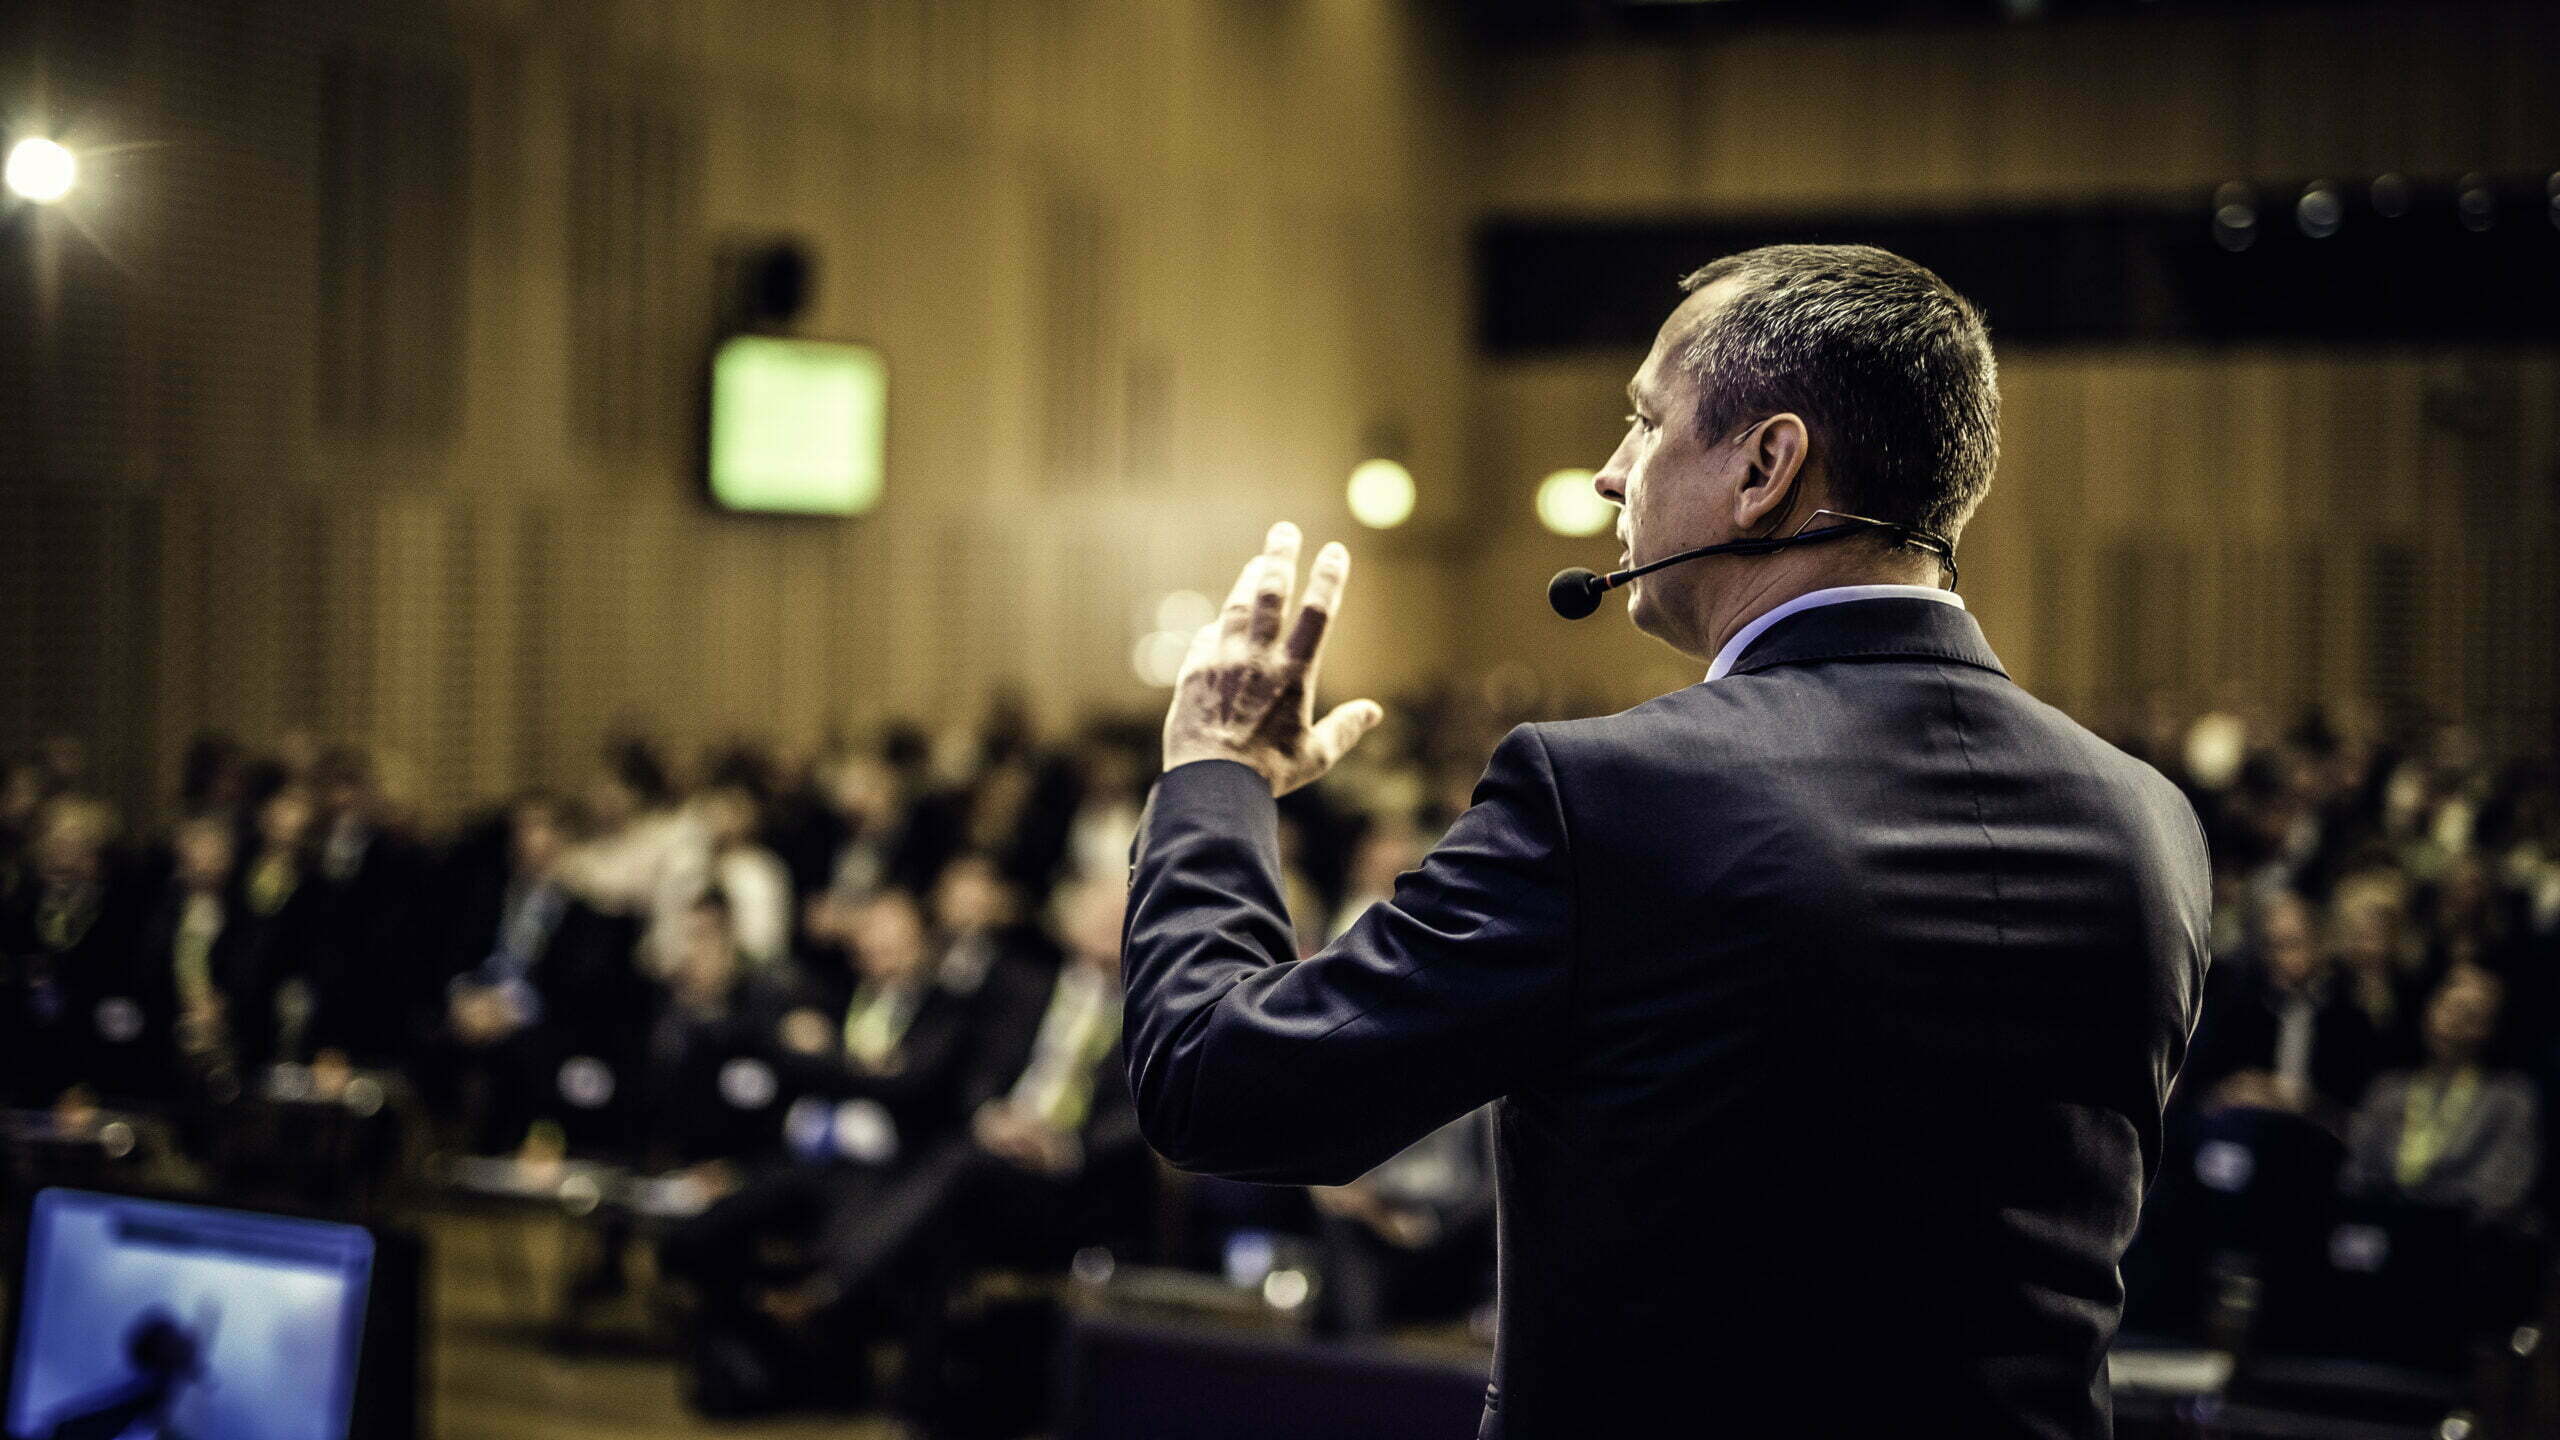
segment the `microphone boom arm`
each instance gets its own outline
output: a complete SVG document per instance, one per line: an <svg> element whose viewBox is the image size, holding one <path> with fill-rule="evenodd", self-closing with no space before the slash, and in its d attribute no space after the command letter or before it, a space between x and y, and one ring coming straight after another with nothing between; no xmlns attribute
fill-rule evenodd
<svg viewBox="0 0 2560 1440"><path fill-rule="evenodd" d="M1951 590L1960 580L1952 544L1936 534L1905 525L1820 508L1807 517L1797 530L1786 536L1743 540L1695 548L1650 563L1602 575L1578 566L1558 573L1551 581L1548 594L1551 606L1563 619L1581 619L1593 612L1604 594L1641 576L1691 560L1719 554L1761 555L1798 545L1821 543L1870 528L1891 532L1900 540L1936 554L1947 571ZM1818 530L1808 530L1815 520L1827 515L1841 522Z"/></svg>

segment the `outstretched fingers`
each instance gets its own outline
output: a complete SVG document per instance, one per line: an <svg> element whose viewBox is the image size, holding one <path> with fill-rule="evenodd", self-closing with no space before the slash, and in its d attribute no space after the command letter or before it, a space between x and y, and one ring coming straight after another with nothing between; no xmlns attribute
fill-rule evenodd
<svg viewBox="0 0 2560 1440"><path fill-rule="evenodd" d="M1383 708L1374 700L1360 699L1338 705L1315 725L1310 733L1311 749L1322 767L1328 769L1383 720Z"/></svg>
<svg viewBox="0 0 2560 1440"><path fill-rule="evenodd" d="M1300 609L1288 637L1286 654L1293 669L1312 673L1321 655L1332 616L1337 610L1349 567L1348 550L1339 542L1329 542L1320 550L1312 568Z"/></svg>
<svg viewBox="0 0 2560 1440"><path fill-rule="evenodd" d="M1289 592L1293 586L1301 539L1297 527L1285 520L1270 527L1263 552L1243 568L1222 612L1220 630L1230 652L1267 648L1278 639Z"/></svg>

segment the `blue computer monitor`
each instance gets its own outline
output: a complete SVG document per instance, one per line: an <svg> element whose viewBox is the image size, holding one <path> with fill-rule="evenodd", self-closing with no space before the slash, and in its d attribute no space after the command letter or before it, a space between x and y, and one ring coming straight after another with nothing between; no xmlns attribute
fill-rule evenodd
<svg viewBox="0 0 2560 1440"><path fill-rule="evenodd" d="M13 1440L107 1440L132 1434L183 1434L193 1440L344 1440L348 1436L366 1297L374 1258L374 1238L358 1226L55 1188L40 1192L33 1205L6 1417Z"/></svg>

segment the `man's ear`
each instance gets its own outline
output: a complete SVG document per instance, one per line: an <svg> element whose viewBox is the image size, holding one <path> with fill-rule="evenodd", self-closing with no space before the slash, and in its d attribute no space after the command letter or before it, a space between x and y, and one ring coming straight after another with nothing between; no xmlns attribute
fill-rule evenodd
<svg viewBox="0 0 2560 1440"><path fill-rule="evenodd" d="M1807 469L1810 459L1809 431L1799 415L1785 411L1762 422L1743 443L1743 459L1747 469L1735 491L1735 520L1738 534L1754 535L1764 527L1780 522L1797 508L1799 493L1812 481Z"/></svg>

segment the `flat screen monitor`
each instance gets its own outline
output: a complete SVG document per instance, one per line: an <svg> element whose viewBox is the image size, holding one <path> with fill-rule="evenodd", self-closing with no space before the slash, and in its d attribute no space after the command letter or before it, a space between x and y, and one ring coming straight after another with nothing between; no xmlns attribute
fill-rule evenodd
<svg viewBox="0 0 2560 1440"><path fill-rule="evenodd" d="M359 1226L56 1188L37 1195L31 1217L5 1420L12 1440L108 1440L129 1435L184 1435L193 1440L347 1440L375 1239Z"/></svg>
<svg viewBox="0 0 2560 1440"><path fill-rule="evenodd" d="M714 353L711 371L708 459L710 492L716 503L729 509L783 514L849 516L867 512L879 502L884 487L887 368L879 351L858 344L761 336L734 336L722 342Z"/></svg>

